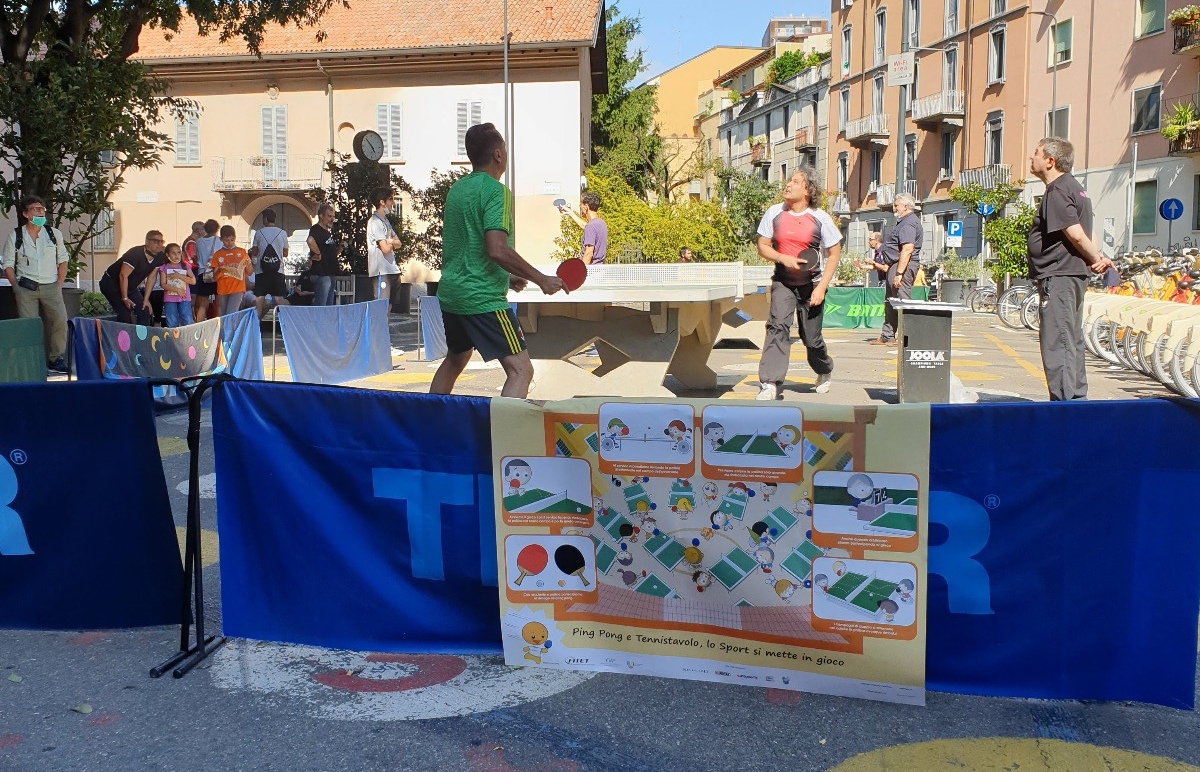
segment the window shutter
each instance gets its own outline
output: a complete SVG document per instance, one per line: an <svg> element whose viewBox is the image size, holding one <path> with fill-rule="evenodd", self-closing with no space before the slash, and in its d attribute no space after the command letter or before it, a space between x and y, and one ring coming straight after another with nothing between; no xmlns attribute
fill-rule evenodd
<svg viewBox="0 0 1200 772"><path fill-rule="evenodd" d="M175 165L182 165L187 163L187 128L186 123L177 119L175 123L174 149L175 151Z"/></svg>
<svg viewBox="0 0 1200 772"><path fill-rule="evenodd" d="M275 158L273 164L273 168L277 179L288 179L287 140L287 106L275 106L274 111L274 140Z"/></svg>
<svg viewBox="0 0 1200 772"><path fill-rule="evenodd" d="M390 149L390 158L403 159L402 126L403 126L402 115L402 105L398 103L393 103L388 106L389 120L388 148Z"/></svg>
<svg viewBox="0 0 1200 772"><path fill-rule="evenodd" d="M469 103L461 101L457 103L457 155L460 157L466 157L465 138L466 132L469 127Z"/></svg>
<svg viewBox="0 0 1200 772"><path fill-rule="evenodd" d="M187 127L187 136L186 155L187 163L194 165L200 165L200 143L198 121L198 117L192 115L186 123Z"/></svg>
<svg viewBox="0 0 1200 772"><path fill-rule="evenodd" d="M273 108L268 106L261 107L261 127L262 155L269 157L275 155L274 112Z"/></svg>
<svg viewBox="0 0 1200 772"><path fill-rule="evenodd" d="M376 128L384 143L384 158L390 158L394 157L391 145L391 139L389 121L389 106L386 104L377 104L376 111Z"/></svg>

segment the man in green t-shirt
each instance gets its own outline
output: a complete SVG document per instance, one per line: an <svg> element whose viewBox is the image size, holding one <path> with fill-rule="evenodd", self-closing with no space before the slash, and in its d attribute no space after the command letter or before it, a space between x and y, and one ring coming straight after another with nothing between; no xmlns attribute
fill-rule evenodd
<svg viewBox="0 0 1200 772"><path fill-rule="evenodd" d="M565 289L561 279L541 273L513 249L513 195L500 181L508 166L506 141L492 123L472 126L465 135L466 152L473 166L472 173L454 183L447 196L443 224L443 263L438 295L444 322L448 353L434 376L429 393L448 395L476 349L487 362L498 358L506 374L501 396L526 398L533 376L533 369L520 326L507 300L508 289L521 290L531 281L548 295Z"/></svg>

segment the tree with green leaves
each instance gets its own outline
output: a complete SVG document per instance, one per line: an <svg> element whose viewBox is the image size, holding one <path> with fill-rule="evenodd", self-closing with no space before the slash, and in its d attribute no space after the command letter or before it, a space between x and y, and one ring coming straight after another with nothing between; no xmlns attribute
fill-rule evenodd
<svg viewBox="0 0 1200 772"><path fill-rule="evenodd" d="M21 196L35 194L47 199L49 221L63 230L71 259L68 275L76 274L86 242L108 226L99 215L112 193L121 188L128 170L154 168L173 146L173 138L156 129L164 115L182 120L197 109L195 103L167 96L168 85L131 57L137 52L139 36L146 27L178 31L184 23L196 23L202 33L219 35L221 39L242 38L251 52L257 52L267 24L314 25L335 0L183 0L177 3L152 0L37 0L21 3L0 0L0 162L14 171L0 179L0 211L9 212Z"/></svg>
<svg viewBox="0 0 1200 772"><path fill-rule="evenodd" d="M722 166L716 170L716 175L720 183L721 199L727 211L737 237L744 242L754 242L757 238L757 229L760 221L767 208L773 203L780 200L782 191L779 184L763 180L760 176L741 172L729 166Z"/></svg>
<svg viewBox="0 0 1200 772"><path fill-rule="evenodd" d="M782 83L807 69L817 66L831 57L830 52L816 51L805 53L799 49L781 53L770 61L768 66L766 79L768 83Z"/></svg>
<svg viewBox="0 0 1200 772"><path fill-rule="evenodd" d="M1034 209L1020 200L1025 180L1017 180L988 188L976 183L956 186L950 190L950 198L962 204L975 212L981 203L993 206L994 213L985 218L982 233L992 253L989 267L996 282L1001 284L1006 276L1023 277L1028 275L1028 260L1027 239L1033 225Z"/></svg>

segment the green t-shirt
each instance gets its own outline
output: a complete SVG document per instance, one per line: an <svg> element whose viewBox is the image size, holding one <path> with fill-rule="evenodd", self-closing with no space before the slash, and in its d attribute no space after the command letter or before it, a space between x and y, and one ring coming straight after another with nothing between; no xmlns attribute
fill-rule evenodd
<svg viewBox="0 0 1200 772"><path fill-rule="evenodd" d="M497 180L485 173L477 171L455 182L448 193L443 219L443 262L438 298L443 310L460 315L471 315L494 312L508 308L509 273L487 255L485 236L487 230L500 230L508 234L509 247L513 245L513 201L511 192Z"/></svg>

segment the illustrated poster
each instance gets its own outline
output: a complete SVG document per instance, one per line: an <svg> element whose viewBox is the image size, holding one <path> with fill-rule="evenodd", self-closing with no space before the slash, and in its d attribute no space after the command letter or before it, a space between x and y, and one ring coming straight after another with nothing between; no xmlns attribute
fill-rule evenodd
<svg viewBox="0 0 1200 772"><path fill-rule="evenodd" d="M929 411L922 405L847 407L798 403L759 404L712 400L635 401L580 399L537 406L524 401L493 400L492 423L503 641L508 665L609 671L771 687L924 705Z"/></svg>

